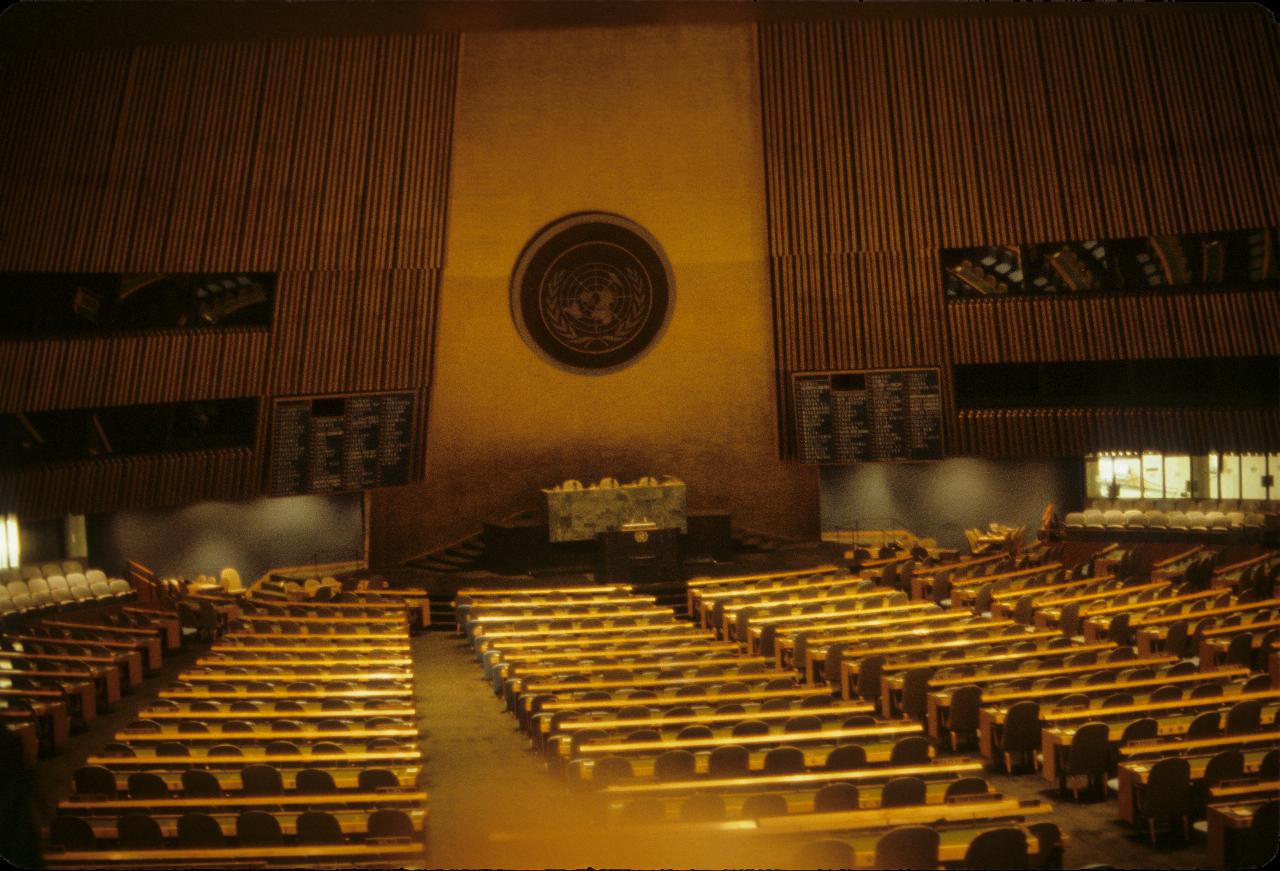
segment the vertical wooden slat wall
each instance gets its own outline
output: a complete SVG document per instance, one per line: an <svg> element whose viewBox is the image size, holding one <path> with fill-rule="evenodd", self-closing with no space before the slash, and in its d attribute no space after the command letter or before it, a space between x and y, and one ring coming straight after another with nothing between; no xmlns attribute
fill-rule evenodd
<svg viewBox="0 0 1280 871"><path fill-rule="evenodd" d="M1238 448L1280 438L1273 416L1244 411L1197 414L1153 411L1060 413L956 412L951 382L952 364L1280 354L1280 295L1273 291L1051 299L943 300L939 255L941 248L1252 228L1280 224L1280 61L1274 24L1260 10L1242 5L1187 9L1041 10L1008 7L980 16L963 11L932 16L854 11L842 17L764 20L758 27L781 448L784 458L795 458L791 374L814 369L936 366L941 368L947 453L992 456L1068 456L1161 436L1161 444L1191 449L1208 427L1220 427L1216 448ZM1011 423L998 439L992 428L1006 416Z"/></svg>
<svg viewBox="0 0 1280 871"><path fill-rule="evenodd" d="M261 271L279 274L273 328L0 342L0 412L260 396L260 422L255 449L193 456L101 459L6 475L0 486L25 515L150 505L260 493L271 400L280 395L409 389L417 394L412 476L422 479L437 292L444 258L444 237L459 41L457 33L419 32L351 36L161 44L105 49L59 48L9 53L0 68L0 189L6 190L6 208L0 211L0 271L180 272Z"/></svg>

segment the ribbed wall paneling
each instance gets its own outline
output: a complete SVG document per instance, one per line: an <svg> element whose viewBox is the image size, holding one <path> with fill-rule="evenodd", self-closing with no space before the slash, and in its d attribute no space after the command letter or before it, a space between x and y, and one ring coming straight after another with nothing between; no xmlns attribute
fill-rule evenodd
<svg viewBox="0 0 1280 871"><path fill-rule="evenodd" d="M1205 408L1183 408L1129 409L1120 408L981 410L959 412L959 450L967 455L998 458L1077 457L1091 452L1117 450L1203 453L1216 450L1263 452L1272 450L1280 437L1280 409Z"/></svg>
<svg viewBox="0 0 1280 871"><path fill-rule="evenodd" d="M443 261L453 109L460 40L457 33L425 32L296 39L143 43L130 48L18 50L0 61L0 182L8 193L0 221L0 270L121 272L266 271L279 273L273 329L149 334L0 342L0 411L29 411L262 395L255 448L226 455L103 459L11 474L24 514L92 505L94 511L254 494L264 475L271 399L283 395L398 390L416 391L412 478L422 478L436 300Z"/></svg>
<svg viewBox="0 0 1280 871"><path fill-rule="evenodd" d="M0 109L7 133L0 137L0 179L13 195L0 222L0 270L165 271L396 268L438 268L442 265L449 154L459 36L447 32L296 40L223 42L13 54L5 64Z"/></svg>
<svg viewBox="0 0 1280 871"><path fill-rule="evenodd" d="M0 470L0 507L16 511L26 520L46 519L72 513L101 513L125 507L143 508L182 504L208 499L236 499L256 495L256 466L252 452L246 448L100 458L17 470Z"/></svg>
<svg viewBox="0 0 1280 871"><path fill-rule="evenodd" d="M979 299L951 302L948 307L952 359L956 364L1226 356L1259 356L1280 354L1280 291L1233 292L1034 298Z"/></svg>
<svg viewBox="0 0 1280 871"><path fill-rule="evenodd" d="M382 272L282 272L277 291L277 326L271 341L270 394L280 395L410 388L425 383L430 363L429 349L439 277L438 270Z"/></svg>
<svg viewBox="0 0 1280 871"><path fill-rule="evenodd" d="M1275 224L1280 206L1280 144L1274 119L1280 116L1277 50L1273 29L1255 9L1237 7L1168 15L1127 8L1112 15L1007 8L988 16L891 17L769 22L759 25L760 65L782 454L794 456L789 376L802 370L930 365L942 368L949 431L955 421L949 376L951 362L1044 361L1164 356L1274 353L1274 295L1221 294L942 303L939 250L948 247L1236 229ZM968 438L950 442L954 453L972 443ZM901 263L878 274L876 264Z"/></svg>
<svg viewBox="0 0 1280 871"><path fill-rule="evenodd" d="M66 338L0 342L0 370L7 374L0 382L0 413L28 412L255 396L263 392L268 334L262 329L236 328L204 332L178 332L116 335L104 338Z"/></svg>

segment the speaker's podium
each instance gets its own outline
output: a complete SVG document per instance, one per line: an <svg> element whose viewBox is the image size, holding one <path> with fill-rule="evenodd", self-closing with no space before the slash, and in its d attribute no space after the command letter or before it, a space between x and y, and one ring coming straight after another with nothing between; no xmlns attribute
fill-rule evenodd
<svg viewBox="0 0 1280 871"><path fill-rule="evenodd" d="M599 557L596 574L597 583L630 583L634 586L641 587L681 581L683 577L680 556L680 528L660 528L653 522L625 523L619 529L601 532L597 536Z"/></svg>

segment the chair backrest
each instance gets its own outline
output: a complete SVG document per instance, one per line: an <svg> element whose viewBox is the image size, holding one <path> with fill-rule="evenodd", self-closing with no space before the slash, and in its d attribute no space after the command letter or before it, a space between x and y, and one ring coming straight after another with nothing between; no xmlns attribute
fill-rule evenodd
<svg viewBox="0 0 1280 871"><path fill-rule="evenodd" d="M965 796L979 794L987 794L990 790L987 781L981 777L963 777L949 783L944 791L944 800L957 796Z"/></svg>
<svg viewBox="0 0 1280 871"><path fill-rule="evenodd" d="M73 776L74 795L78 798L83 799L94 797L109 799L115 798L117 794L116 777L112 771L102 766L91 765L78 768Z"/></svg>
<svg viewBox="0 0 1280 871"><path fill-rule="evenodd" d="M882 788L881 797L881 807L894 807L923 804L926 799L927 786L921 778L912 776L904 776L891 778Z"/></svg>
<svg viewBox="0 0 1280 871"><path fill-rule="evenodd" d="M633 777L633 770L629 761L623 757L615 756L606 756L595 761L592 770L592 780L603 785L616 781Z"/></svg>
<svg viewBox="0 0 1280 871"><path fill-rule="evenodd" d="M416 835L412 820L408 814L401 810L388 808L382 808L370 813L366 825L368 838L379 839L411 839Z"/></svg>
<svg viewBox="0 0 1280 871"><path fill-rule="evenodd" d="M1275 780L1280 779L1280 750L1273 749L1267 752L1263 758L1259 766L1259 775L1262 780Z"/></svg>
<svg viewBox="0 0 1280 871"><path fill-rule="evenodd" d="M164 836L157 821L149 815L136 813L120 817L117 822L117 836L121 847L125 849L158 849L164 847Z"/></svg>
<svg viewBox="0 0 1280 871"><path fill-rule="evenodd" d="M928 683L933 674L933 669L929 667L917 667L906 670L902 679L901 706L903 714L914 719L922 719L926 711Z"/></svg>
<svg viewBox="0 0 1280 871"><path fill-rule="evenodd" d="M135 772L128 775L127 786L130 798L134 799L155 798L168 798L170 793L166 781L158 774L151 772Z"/></svg>
<svg viewBox="0 0 1280 871"><path fill-rule="evenodd" d="M262 764L248 764L241 771L243 790L246 795L278 795L284 792L283 782L280 772L274 766Z"/></svg>
<svg viewBox="0 0 1280 871"><path fill-rule="evenodd" d="M1136 741L1149 740L1158 737L1158 721L1149 717L1130 722L1123 730L1120 741L1121 745Z"/></svg>
<svg viewBox="0 0 1280 871"><path fill-rule="evenodd" d="M784 745L770 750L766 753L763 765L764 774L790 774L805 771L805 757L803 751L793 746Z"/></svg>
<svg viewBox="0 0 1280 871"><path fill-rule="evenodd" d="M1041 749L1041 738L1039 712L1039 704L1031 699L1017 702L1009 708L1006 714L1001 746L1004 751L1010 753L1032 752Z"/></svg>
<svg viewBox="0 0 1280 871"><path fill-rule="evenodd" d="M896 742L891 752L890 763L895 765L928 764L930 757L930 750L931 746L927 738L917 735L904 738Z"/></svg>
<svg viewBox="0 0 1280 871"><path fill-rule="evenodd" d="M190 798L197 798L220 797L223 793L220 783L216 775L206 770L193 769L182 772L183 796ZM132 793L132 781L130 787Z"/></svg>
<svg viewBox="0 0 1280 871"><path fill-rule="evenodd" d="M1261 702L1257 700L1246 700L1235 703L1227 712L1225 730L1225 734L1230 735L1242 734L1257 731L1261 724Z"/></svg>
<svg viewBox="0 0 1280 871"><path fill-rule="evenodd" d="M1151 817L1186 815L1190 807L1190 767L1186 759L1181 757L1166 757L1156 762L1149 772L1147 789L1143 791L1143 809Z"/></svg>
<svg viewBox="0 0 1280 871"><path fill-rule="evenodd" d="M1068 760L1068 769L1070 774L1082 774L1106 771L1109 761L1109 727L1103 722L1089 722L1079 727L1072 739L1070 754Z"/></svg>
<svg viewBox="0 0 1280 871"><path fill-rule="evenodd" d="M342 843L344 839L343 831L337 820L330 812L312 810L301 813L296 820L296 829L297 843L305 845L321 845Z"/></svg>
<svg viewBox="0 0 1280 871"><path fill-rule="evenodd" d="M1213 756L1206 765L1203 777L1204 785L1211 788L1224 780L1240 778L1244 772L1244 755L1239 749L1226 749Z"/></svg>
<svg viewBox="0 0 1280 871"><path fill-rule="evenodd" d="M1280 840L1280 800L1270 800L1255 809L1253 820L1249 828L1249 835L1246 848L1242 851L1243 855L1239 857L1240 863L1239 867L1260 867L1268 865L1275 857L1277 844Z"/></svg>
<svg viewBox="0 0 1280 871"><path fill-rule="evenodd" d="M741 721L734 725L730 733L735 737L743 737L769 734L770 730L768 724L763 721L754 719Z"/></svg>
<svg viewBox="0 0 1280 871"><path fill-rule="evenodd" d="M1226 664L1250 667L1252 663L1252 647L1253 639L1251 634L1243 633L1233 637L1229 643L1224 659Z"/></svg>
<svg viewBox="0 0 1280 871"><path fill-rule="evenodd" d="M1028 846L1025 832L1020 828L1002 827L984 831L975 836L967 847L963 865L970 869L987 869L996 868L1019 869L1028 867Z"/></svg>
<svg viewBox="0 0 1280 871"><path fill-rule="evenodd" d="M834 748L828 753L824 763L824 770L854 770L866 766L867 760L865 748L857 744L845 744Z"/></svg>
<svg viewBox="0 0 1280 871"><path fill-rule="evenodd" d="M53 844L71 850L91 850L97 848L97 840L92 827L89 822L80 817L68 814L59 814L54 816L50 824L50 839Z"/></svg>
<svg viewBox="0 0 1280 871"><path fill-rule="evenodd" d="M240 846L259 846L264 847L283 845L283 836L279 822L272 814L262 811L251 810L239 813L236 822L236 837Z"/></svg>
<svg viewBox="0 0 1280 871"><path fill-rule="evenodd" d="M884 656L875 655L862 658L859 663L857 686L857 693L860 698L873 701L879 697L881 678L884 661ZM838 679L838 674L826 674L829 680Z"/></svg>
<svg viewBox="0 0 1280 871"><path fill-rule="evenodd" d="M859 791L855 785L848 783L831 783L823 786L816 791L814 798L814 812L818 813L854 810L860 808Z"/></svg>
<svg viewBox="0 0 1280 871"><path fill-rule="evenodd" d="M204 813L185 813L179 819L177 825L177 840L179 845L184 847L203 848L221 847L224 843L224 834L216 818Z"/></svg>
<svg viewBox="0 0 1280 871"><path fill-rule="evenodd" d="M358 789L362 791L374 791L380 789L395 789L399 787L399 781L395 773L387 769L374 768L361 770L357 777ZM595 772L598 777L599 772Z"/></svg>
<svg viewBox="0 0 1280 871"><path fill-rule="evenodd" d="M936 829L921 825L911 825L894 828L880 837L875 848L875 867L890 869L934 869L940 867L939 856L940 835Z"/></svg>
<svg viewBox="0 0 1280 871"><path fill-rule="evenodd" d="M854 847L847 842L831 838L827 838L809 842L800 847L794 856L790 867L798 869L848 869L856 867Z"/></svg>
<svg viewBox="0 0 1280 871"><path fill-rule="evenodd" d="M708 776L712 778L746 776L749 772L750 752L744 747L737 745L725 745L713 749L709 755L708 762Z"/></svg>
<svg viewBox="0 0 1280 871"><path fill-rule="evenodd" d="M978 719L982 693L981 687L974 685L966 685L958 688L952 693L950 706L948 714L948 727L954 731L972 731L978 729Z"/></svg>
<svg viewBox="0 0 1280 871"><path fill-rule="evenodd" d="M328 771L322 769L308 768L298 772L295 779L295 790L300 793L310 793L317 794L336 792L336 784L333 777Z"/></svg>

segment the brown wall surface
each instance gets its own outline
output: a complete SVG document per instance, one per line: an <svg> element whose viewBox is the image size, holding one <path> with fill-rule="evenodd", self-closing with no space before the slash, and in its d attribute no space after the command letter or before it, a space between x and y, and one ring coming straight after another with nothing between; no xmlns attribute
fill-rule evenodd
<svg viewBox="0 0 1280 871"><path fill-rule="evenodd" d="M539 490L571 477L591 482L602 476L677 475L688 483L690 507L729 508L740 525L796 533L817 531L817 471L780 463L773 433L772 324L768 280L754 28L744 25L548 29L464 34L458 87L449 219L424 485L374 493L370 502L374 559L400 558L479 529L480 521L541 503ZM616 373L591 376L568 373L543 361L521 340L509 313L509 277L522 248L541 227L566 214L586 210L615 212L642 224L662 246L674 270L675 302L669 327L639 361Z"/></svg>
<svg viewBox="0 0 1280 871"><path fill-rule="evenodd" d="M92 459L0 472L0 502L27 517L182 504L203 499L244 498L263 493L271 404L281 396L361 391L413 391L413 432L419 446L425 435L436 297L443 257L453 99L459 35L447 31L283 34L268 40L248 25L259 12L234 4L189 4L191 12L219 14L231 32L147 30L155 5L120 3L109 9L24 3L15 25L6 15L0 65L0 271L175 272L277 272L273 327L0 340L0 412L18 412L258 396L259 428L253 449ZM23 26L47 25L65 14L82 26L100 17L110 37L97 42L50 25L21 40ZM422 479L424 452L412 451L411 478ZM308 16L276 6L279 21Z"/></svg>
<svg viewBox="0 0 1280 871"><path fill-rule="evenodd" d="M1280 87L1280 30L1263 8L1252 4L1166 6L1065 4L941 9L907 4L847 11L802 6L809 20L789 20L779 6L775 20L760 24L761 72L780 391L779 427L785 455L793 455L789 381L791 372L837 368L941 367L948 454L1050 457L1057 442L1078 453L1111 445L1071 436L1069 416L1042 415L1040 438L978 450L969 423L958 421L950 392L951 363L1280 354L1280 292L1115 294L1111 298L943 300L940 252L949 247L1097 239L1265 227L1280 224ZM1120 430L1126 444L1158 428L1159 410L1131 415L1134 426ZM1280 442L1280 413L1264 422L1265 441ZM1218 449L1258 449L1255 442L1218 443ZM1176 437L1153 447L1192 449Z"/></svg>

